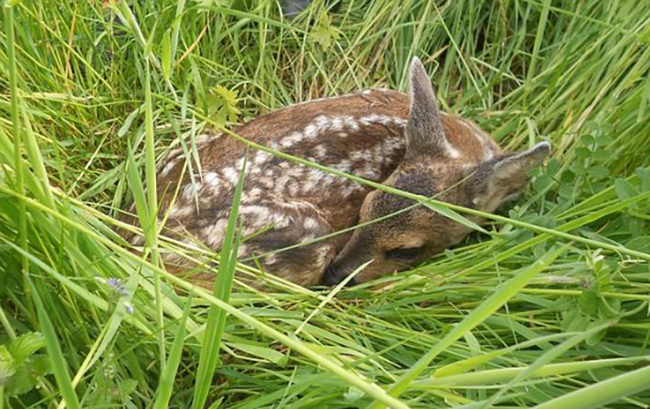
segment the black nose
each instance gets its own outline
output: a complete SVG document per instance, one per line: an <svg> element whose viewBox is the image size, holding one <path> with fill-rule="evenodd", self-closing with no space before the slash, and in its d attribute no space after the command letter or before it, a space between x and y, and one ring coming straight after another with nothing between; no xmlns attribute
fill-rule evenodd
<svg viewBox="0 0 650 409"><path fill-rule="evenodd" d="M321 284L328 286L334 286L339 284L350 274L346 271L342 271L333 264L328 267L323 275L321 279ZM357 284L356 280L353 278L346 283L346 287L350 287Z"/></svg>

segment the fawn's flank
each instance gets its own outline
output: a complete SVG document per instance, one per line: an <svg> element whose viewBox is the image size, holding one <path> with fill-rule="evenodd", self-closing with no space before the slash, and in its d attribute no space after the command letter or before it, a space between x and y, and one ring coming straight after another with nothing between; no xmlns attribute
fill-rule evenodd
<svg viewBox="0 0 650 409"><path fill-rule="evenodd" d="M184 242L198 244L216 251L221 247L238 178L247 154L245 182L239 213L243 242L239 249L238 258L282 278L304 286L339 283L364 263L373 261L355 276L354 282L365 282L385 274L413 267L458 242L470 232L468 228L406 198L375 190L348 179L276 157L263 151L248 151L246 145L224 134L208 133L196 139L200 170L192 182L187 169L188 161L181 150L172 151L161 165L157 178L160 217L165 223L162 233ZM491 213L502 203L517 194L527 183L527 171L542 162L550 152L550 144L543 142L524 152L504 154L494 140L470 121L440 112L427 74L419 59L414 58L409 69L410 95L382 89L296 104L261 116L235 129L236 133L261 145L404 191ZM413 207L394 216L321 241L311 242L316 238L397 212L408 207ZM176 271L191 268L180 257L172 254L165 257L166 265ZM213 280L215 269L204 267L191 278L208 283ZM131 235L128 239L135 245L143 245L143 236ZM260 277L249 282L256 287L264 287L264 278ZM307 244L285 251L275 251L303 243Z"/></svg>

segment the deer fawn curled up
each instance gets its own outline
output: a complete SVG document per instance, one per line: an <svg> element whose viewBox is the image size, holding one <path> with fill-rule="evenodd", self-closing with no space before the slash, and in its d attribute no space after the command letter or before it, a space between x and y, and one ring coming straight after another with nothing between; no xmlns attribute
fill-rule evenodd
<svg viewBox="0 0 650 409"><path fill-rule="evenodd" d="M390 90L370 90L359 93L296 104L261 116L235 129L236 133L259 144L404 191L492 213L500 204L519 192L527 182L527 171L542 162L550 153L550 144L543 142L524 152L504 154L496 143L472 122L439 111L428 75L418 58L414 58L410 67L410 96ZM354 181L276 157L263 151L248 151L245 182L239 213L243 241L238 254L240 260L253 260L267 272L304 286L339 283L364 263L374 260L354 278L356 282L365 282L385 274L413 267L461 240L469 229L423 206L416 206L397 215L329 239L310 243L313 239L391 214L414 204L412 200L369 188ZM160 168L157 180L161 216L168 214L163 233L187 242L199 242L213 250L220 250L235 189L247 150L246 145L226 135L210 134L196 139L201 174L192 182L185 168L186 160L181 150L171 152ZM214 273L202 272L195 279L212 281ZM182 263L179 257L168 256L166 264ZM129 238L136 245L143 243L139 235ZM286 251L273 252L302 243L309 243Z"/></svg>

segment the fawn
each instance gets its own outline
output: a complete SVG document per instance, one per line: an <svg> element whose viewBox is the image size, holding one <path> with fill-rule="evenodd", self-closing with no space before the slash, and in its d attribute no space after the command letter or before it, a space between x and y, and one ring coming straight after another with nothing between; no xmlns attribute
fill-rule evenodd
<svg viewBox="0 0 650 409"><path fill-rule="evenodd" d="M382 89L300 103L258 117L234 130L241 136L274 149L405 191L484 211L491 212L522 189L527 181L527 171L542 162L550 152L550 144L543 142L524 152L503 154L495 141L471 122L439 111L428 75L419 59L414 58L409 69L410 96L394 91ZM263 151L248 152L245 182L239 213L243 241L238 254L240 260L253 260L267 272L303 286L339 283L362 264L374 260L356 275L354 282L365 282L380 276L413 267L458 242L467 235L469 229L423 206L416 206L395 216L322 241L307 243L316 238L391 214L412 205L414 201L367 187L354 181L276 157ZM197 150L201 166L199 178L192 183L185 169L186 160L181 150L172 151L160 168L157 178L160 213L168 215L163 233L187 242L199 242L213 250L220 250L235 189L247 150L246 145L224 134L207 134L197 138ZM168 266L182 261L174 255L165 258ZM203 272L193 278L212 280L214 274ZM129 238L134 245L143 244L140 235ZM302 243L308 244L285 251L274 251ZM261 281L251 283L263 288Z"/></svg>

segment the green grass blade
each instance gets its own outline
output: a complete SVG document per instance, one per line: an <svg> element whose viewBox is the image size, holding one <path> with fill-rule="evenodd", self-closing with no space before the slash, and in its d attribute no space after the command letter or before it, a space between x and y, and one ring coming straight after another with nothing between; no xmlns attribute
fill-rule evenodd
<svg viewBox="0 0 650 409"><path fill-rule="evenodd" d="M39 294L37 289L33 284L29 276L27 280L32 291L33 298L42 332L45 338L48 356L51 361L54 374L61 395L68 408L73 409L80 409L81 407L70 378L67 361L62 352L61 347L54 328Z"/></svg>
<svg viewBox="0 0 650 409"><path fill-rule="evenodd" d="M508 368L484 370L462 374L438 377L413 383L413 389L419 390L456 388L461 389L474 386L482 386L510 382L529 369L529 367L512 367ZM601 368L608 368L621 365L634 365L639 363L639 361L646 361L650 360L650 356L643 356L641 357L619 358L577 362L572 362L553 364L547 364L538 368L531 374L531 378L536 378L556 376L593 370Z"/></svg>
<svg viewBox="0 0 650 409"><path fill-rule="evenodd" d="M174 383L180 362L185 341L185 327L191 308L192 294L185 300L185 306L181 319L177 322L178 328L172 345L169 354L167 363L161 374L160 381L156 394L156 398L153 407L156 409L164 409L169 407L169 401L173 391Z"/></svg>
<svg viewBox="0 0 650 409"><path fill-rule="evenodd" d="M145 167L147 202L149 219L147 224L149 228L145 230L145 237L148 249L150 253L153 265L160 266L160 258L158 246L158 199L157 180L155 160L154 125L152 92L151 85L151 78L149 52L147 47L144 54L145 66L145 101L144 105L145 109ZM166 353L163 310L162 305L161 283L159 274L154 273L155 300L156 310L156 321L159 329L158 344L160 359L160 364L164 367L166 360ZM147 44L151 44L153 37L153 33L151 37Z"/></svg>
<svg viewBox="0 0 650 409"><path fill-rule="evenodd" d="M548 402L535 406L535 408L542 409L562 409L566 408L579 409L589 409L599 407L618 400L622 398L650 388L650 365L642 368L599 382L578 390L554 399Z"/></svg>
<svg viewBox="0 0 650 409"><path fill-rule="evenodd" d="M194 409L204 408L212 382L211 382L218 360L227 314L225 310L212 306L208 314L203 345L202 345L194 390L194 396L192 405ZM227 227L220 254L220 262L213 290L214 297L228 304L233 285L238 246L240 238L236 233L238 211L245 179L246 160L244 160L230 210Z"/></svg>
<svg viewBox="0 0 650 409"><path fill-rule="evenodd" d="M16 42L14 28L14 6L6 1L3 6L5 21L6 42L8 65L11 119L12 123L12 130L14 141L14 158L15 180L15 190L22 195L24 192L24 171L22 163L22 132L20 124L19 102L15 46ZM19 221L18 225L19 241L21 247L24 251L28 251L27 244L27 213L24 203L21 202L19 206ZM27 257L22 256L22 273L27 274L29 266ZM27 284L24 283L25 290L27 291Z"/></svg>

